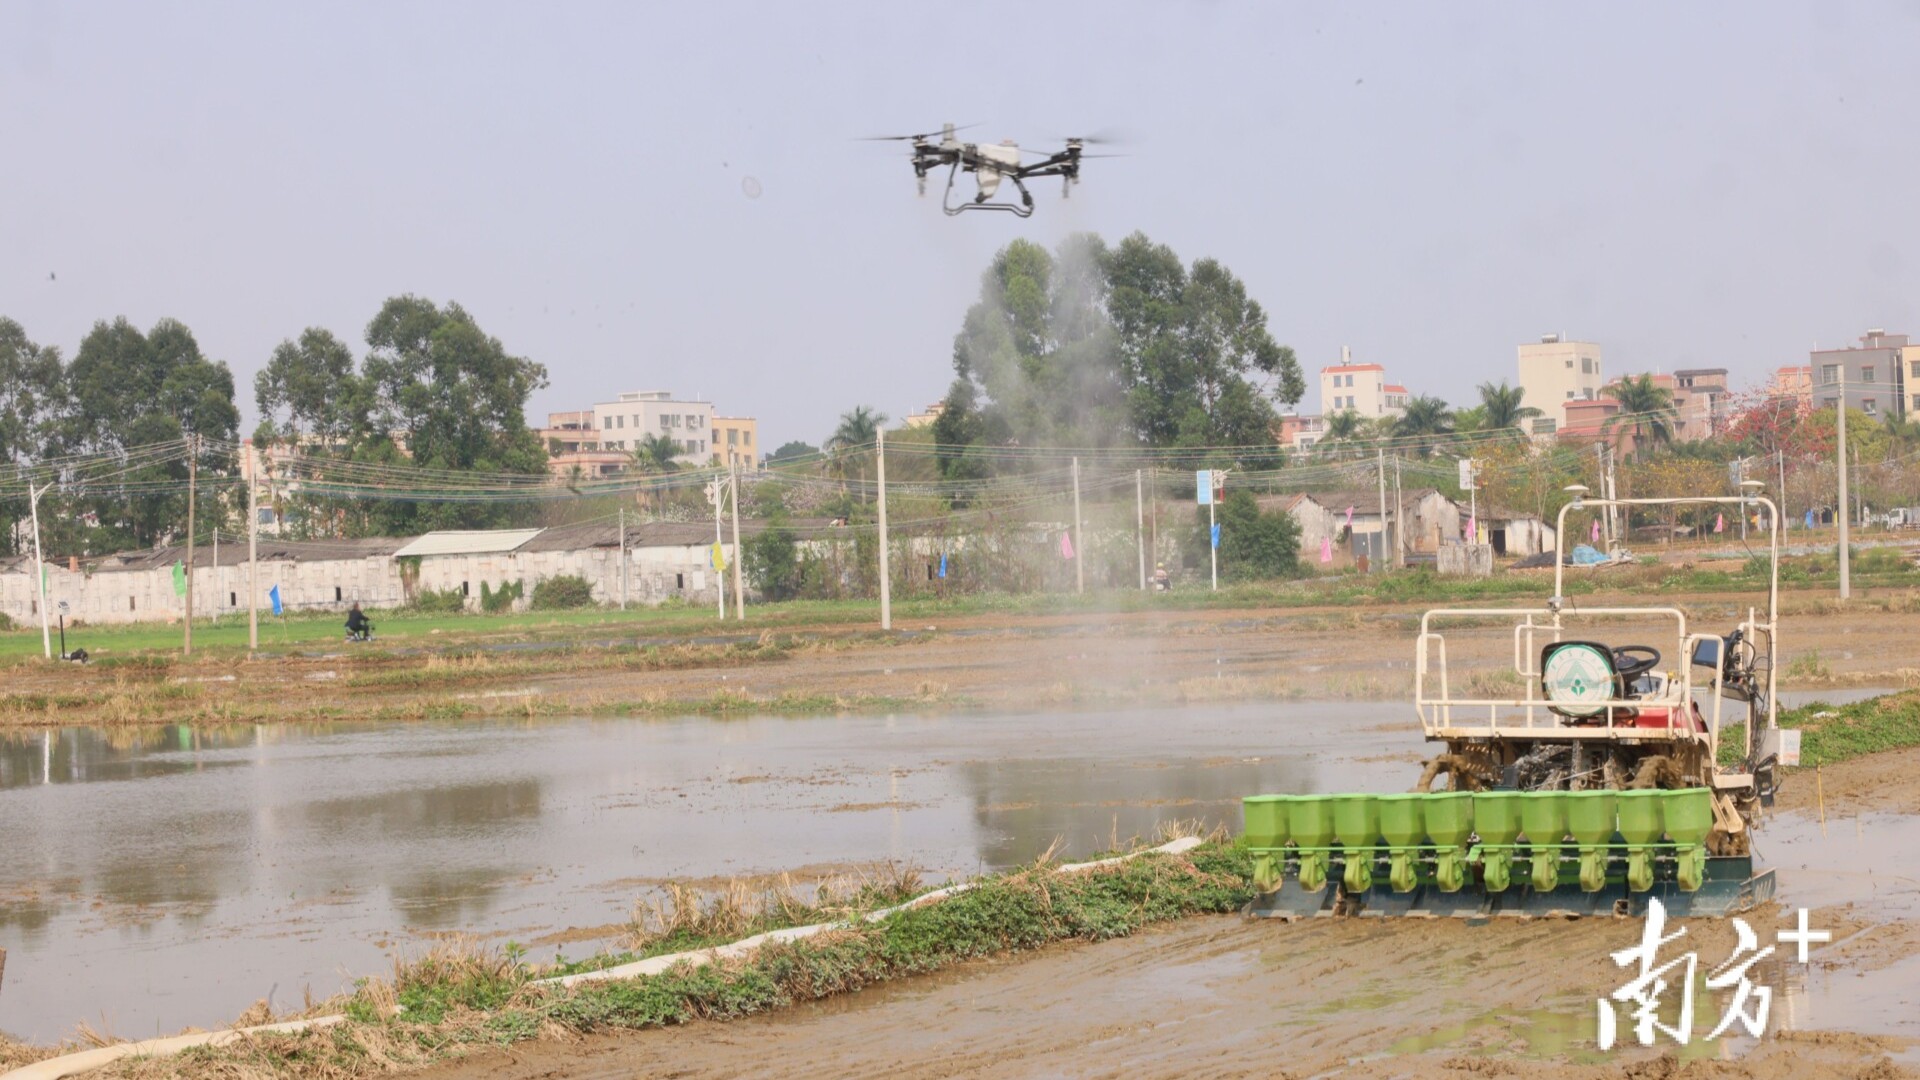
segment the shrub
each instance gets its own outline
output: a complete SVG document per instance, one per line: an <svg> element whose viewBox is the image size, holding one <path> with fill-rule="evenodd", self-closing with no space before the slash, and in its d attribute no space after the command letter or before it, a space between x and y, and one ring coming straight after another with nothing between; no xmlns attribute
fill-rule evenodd
<svg viewBox="0 0 1920 1080"><path fill-rule="evenodd" d="M755 587L769 600L783 600L791 598L799 592L803 581L803 570L798 555L798 546L794 532L788 527L784 513L776 513L761 532L744 542L745 572Z"/></svg>
<svg viewBox="0 0 1920 1080"><path fill-rule="evenodd" d="M1217 510L1220 533L1219 560L1223 578L1240 580L1300 576L1300 531L1294 519L1284 511L1263 512L1250 491L1230 491ZM1209 536L1206 508L1200 506L1196 512L1197 565L1207 565Z"/></svg>
<svg viewBox="0 0 1920 1080"><path fill-rule="evenodd" d="M585 578L577 575L559 575L536 582L530 606L535 610L560 610L593 607L596 602L592 594L592 586Z"/></svg>
<svg viewBox="0 0 1920 1080"><path fill-rule="evenodd" d="M517 581L505 583L497 590L492 590L484 580L481 584L481 611L487 614L498 614L510 611L514 602L523 596L523 582Z"/></svg>
<svg viewBox="0 0 1920 1080"><path fill-rule="evenodd" d="M414 611L427 614L454 614L464 611L466 597L459 588L449 588L441 590L422 590L415 593L408 606Z"/></svg>

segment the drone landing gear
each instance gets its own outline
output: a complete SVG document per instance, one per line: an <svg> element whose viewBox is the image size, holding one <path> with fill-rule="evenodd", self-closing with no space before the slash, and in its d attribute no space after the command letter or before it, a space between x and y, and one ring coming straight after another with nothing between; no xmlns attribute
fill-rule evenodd
<svg viewBox="0 0 1920 1080"><path fill-rule="evenodd" d="M987 195L983 192L969 201L964 201L956 205L952 198L954 183L960 168L959 163L950 168L948 183L943 199L943 211L950 217L971 210L989 210L1009 212L1022 219L1031 216L1035 208L1033 198L1019 176L1005 173L1005 178L1013 183L1021 194L1020 204L987 201Z"/></svg>

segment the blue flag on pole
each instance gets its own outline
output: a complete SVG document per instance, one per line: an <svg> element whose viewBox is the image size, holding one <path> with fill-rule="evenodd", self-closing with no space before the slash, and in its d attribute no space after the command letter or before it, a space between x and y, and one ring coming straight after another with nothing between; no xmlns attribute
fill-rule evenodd
<svg viewBox="0 0 1920 1080"><path fill-rule="evenodd" d="M939 578L944 579L947 577L947 569L948 565L946 552L942 552L940 559L938 574Z"/></svg>
<svg viewBox="0 0 1920 1080"><path fill-rule="evenodd" d="M276 583L269 591L269 596L272 612L276 616L283 615L283 605L279 589Z"/></svg>
<svg viewBox="0 0 1920 1080"><path fill-rule="evenodd" d="M1218 523L1214 523L1211 527L1211 545L1216 550L1220 545L1220 527Z"/></svg>
<svg viewBox="0 0 1920 1080"><path fill-rule="evenodd" d="M1810 509L1805 513L1805 527L1809 529L1813 528L1815 523L1814 518L1815 518L1814 511Z"/></svg>

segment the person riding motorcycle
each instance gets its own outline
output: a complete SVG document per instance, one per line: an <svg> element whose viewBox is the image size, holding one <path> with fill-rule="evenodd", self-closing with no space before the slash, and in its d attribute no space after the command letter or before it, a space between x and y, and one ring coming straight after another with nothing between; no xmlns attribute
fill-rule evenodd
<svg viewBox="0 0 1920 1080"><path fill-rule="evenodd" d="M355 602L351 606L345 623L349 640L365 640L371 637L372 625L360 608L359 604Z"/></svg>

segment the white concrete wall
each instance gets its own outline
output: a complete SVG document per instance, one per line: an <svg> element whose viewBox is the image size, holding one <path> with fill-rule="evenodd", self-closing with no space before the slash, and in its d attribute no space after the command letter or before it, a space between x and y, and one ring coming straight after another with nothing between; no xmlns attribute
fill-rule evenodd
<svg viewBox="0 0 1920 1080"><path fill-rule="evenodd" d="M564 574L587 578L599 603L619 603L619 550L612 548L529 553L437 556L422 558L418 586L425 589L467 588L469 609L479 609L481 581L495 588L512 581L523 581L524 595L515 608L526 610L537 581ZM368 609L390 609L406 603L400 563L386 555L348 559L262 560L258 565L259 606L270 612L269 590L278 584L285 611L343 611L355 601ZM48 563L50 611L57 613L62 599L69 604L68 619L94 624L177 621L184 612L184 599L175 594L171 566L146 570L79 573ZM710 545L629 548L628 602L646 606L677 597L692 603L715 603L717 582L710 566ZM246 612L248 600L245 558L227 564L224 549L220 567L202 566L194 572L196 616ZM21 627L39 625L31 561L12 572L0 574L0 611ZM723 546L728 560L734 557L732 545Z"/></svg>

